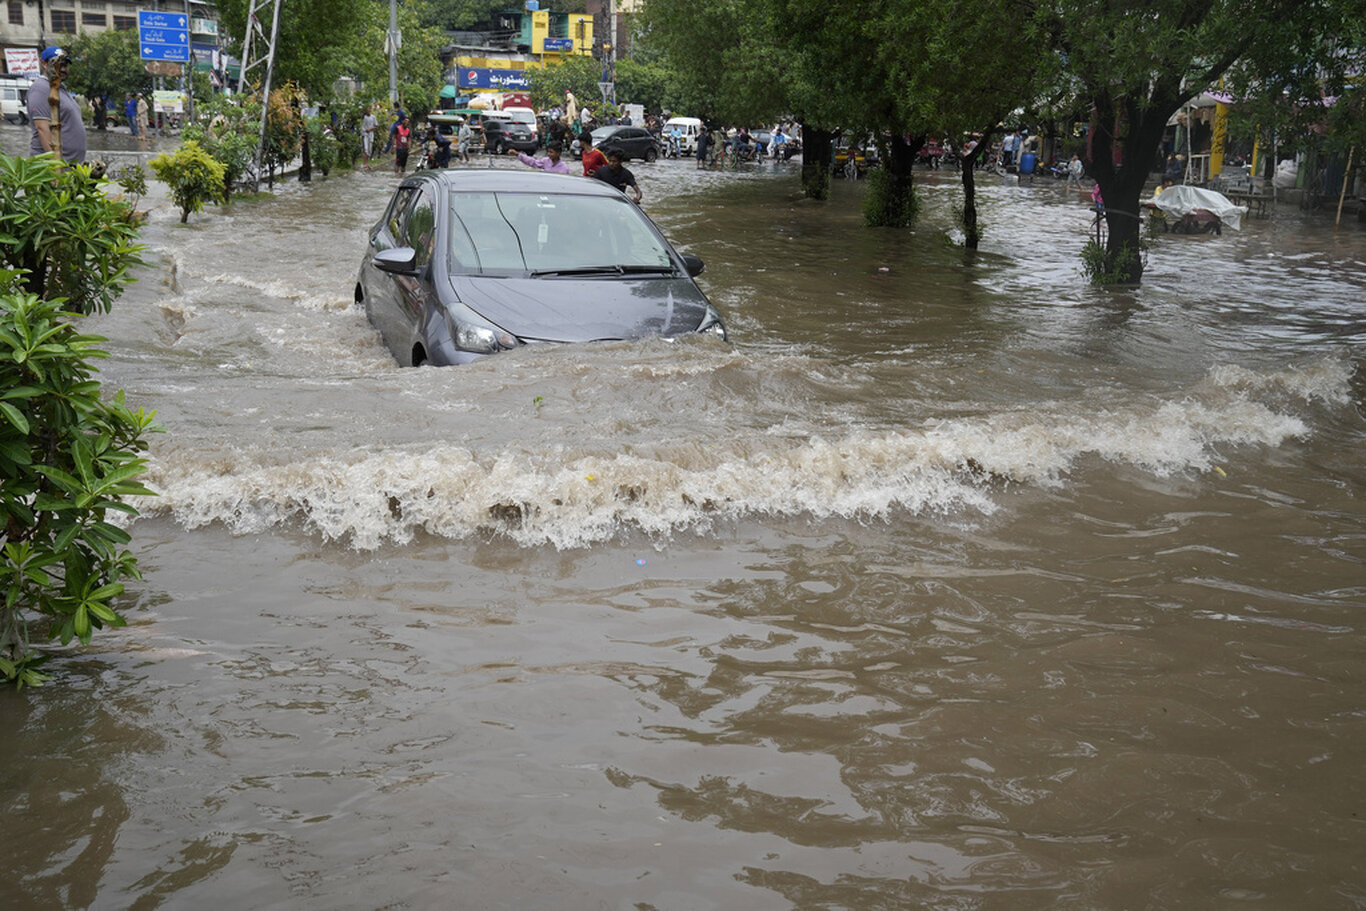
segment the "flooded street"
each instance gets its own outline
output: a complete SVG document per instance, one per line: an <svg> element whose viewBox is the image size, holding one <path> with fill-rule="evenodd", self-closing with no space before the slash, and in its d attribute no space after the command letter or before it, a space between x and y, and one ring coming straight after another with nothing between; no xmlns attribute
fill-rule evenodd
<svg viewBox="0 0 1366 911"><path fill-rule="evenodd" d="M471 909L837 909L1366 908L1366 670L1366 374L1366 229L1286 207L1220 236L1159 239L1141 290L1101 291L1084 284L1078 254L1091 221L1084 197L1050 181L982 187L984 250L971 256L950 240L962 195L955 175L922 175L922 215L913 232L862 228L859 183L836 182L828 204L801 200L795 164L722 174L664 161L634 165L648 211L677 247L706 260L700 283L725 317L732 345L700 339L517 350L464 368L399 369L352 300L363 242L396 183L385 170L281 185L275 197L202 212L184 226L156 189L141 280L88 329L109 338L103 381L159 415L142 517L130 527L144 577L123 604L130 624L54 661L49 687L0 692L0 794L9 844L2 870L14 908Z"/></svg>

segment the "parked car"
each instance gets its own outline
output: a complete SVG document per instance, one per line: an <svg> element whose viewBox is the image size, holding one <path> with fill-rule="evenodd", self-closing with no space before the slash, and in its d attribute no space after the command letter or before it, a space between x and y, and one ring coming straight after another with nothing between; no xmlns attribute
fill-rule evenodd
<svg viewBox="0 0 1366 911"><path fill-rule="evenodd" d="M703 333L725 340L726 334L720 315L693 280L704 267L698 257L677 252L640 208L605 182L530 170L479 169L418 172L401 182L380 220L373 226L355 288L355 297L401 366L466 364L480 357L534 343L575 343Z"/></svg>
<svg viewBox="0 0 1366 911"><path fill-rule="evenodd" d="M517 121L501 119L494 117L486 117L483 121L483 141L485 150L497 154L503 154L509 149L530 153L535 151L539 145L539 137L525 124Z"/></svg>
<svg viewBox="0 0 1366 911"><path fill-rule="evenodd" d="M593 145L606 155L613 151L620 151L626 159L642 159L648 162L654 162L659 156L658 139L643 127L612 125L598 128L592 131Z"/></svg>
<svg viewBox="0 0 1366 911"><path fill-rule="evenodd" d="M28 123L27 112L27 93L32 80L24 77L7 77L0 77L0 113L5 121L22 125Z"/></svg>

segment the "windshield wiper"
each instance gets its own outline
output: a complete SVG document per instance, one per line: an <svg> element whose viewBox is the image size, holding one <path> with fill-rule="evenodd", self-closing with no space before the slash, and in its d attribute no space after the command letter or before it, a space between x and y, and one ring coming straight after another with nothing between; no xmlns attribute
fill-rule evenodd
<svg viewBox="0 0 1366 911"><path fill-rule="evenodd" d="M674 274L676 270L671 266L637 265L605 265L557 269L535 270L530 273L530 277L561 276L570 276L644 274Z"/></svg>

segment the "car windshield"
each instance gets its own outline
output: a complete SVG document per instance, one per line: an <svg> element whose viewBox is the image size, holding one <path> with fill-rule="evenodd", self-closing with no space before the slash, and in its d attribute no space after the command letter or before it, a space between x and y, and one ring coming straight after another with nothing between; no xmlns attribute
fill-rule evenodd
<svg viewBox="0 0 1366 911"><path fill-rule="evenodd" d="M675 268L665 245L644 216L627 198L568 194L541 194L506 192L459 192L451 194L451 228L449 232L449 258L453 274L511 275L531 273L539 275L671 271Z"/></svg>

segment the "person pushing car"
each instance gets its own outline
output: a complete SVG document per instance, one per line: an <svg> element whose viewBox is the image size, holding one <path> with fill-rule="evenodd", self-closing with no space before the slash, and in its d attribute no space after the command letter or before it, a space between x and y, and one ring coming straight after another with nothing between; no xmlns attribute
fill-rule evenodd
<svg viewBox="0 0 1366 911"><path fill-rule="evenodd" d="M592 177L609 184L624 193L628 187L633 191L635 203L639 203L642 198L642 193L631 171L623 166L624 156L620 150L613 150L607 154L608 164L593 172Z"/></svg>

